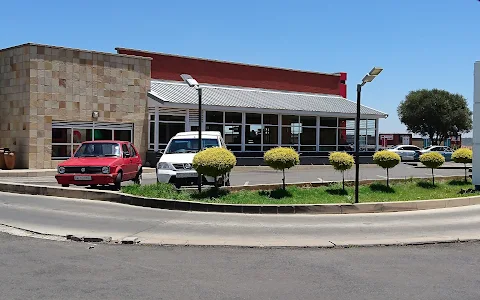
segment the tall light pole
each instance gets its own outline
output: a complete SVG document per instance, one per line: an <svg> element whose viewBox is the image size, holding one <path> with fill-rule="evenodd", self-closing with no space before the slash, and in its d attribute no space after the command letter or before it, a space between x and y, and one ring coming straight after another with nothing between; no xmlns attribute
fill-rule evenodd
<svg viewBox="0 0 480 300"><path fill-rule="evenodd" d="M202 144L202 89L199 84L191 75L185 74L181 74L180 76L190 87L194 87L197 90L198 94L198 109L199 115L198 120L199 118L198 139L198 149L199 153L203 149ZM200 193L202 189L202 174L198 171L197 170L198 176L198 192Z"/></svg>
<svg viewBox="0 0 480 300"><path fill-rule="evenodd" d="M362 80L361 84L357 84L357 109L356 114L355 149L355 162L356 166L355 171L355 203L359 203L359 175L360 161L359 163L360 155L360 121L361 113L360 115L361 105L361 94L362 86L369 82L373 81L373 79L381 73L383 69L378 67L374 67Z"/></svg>

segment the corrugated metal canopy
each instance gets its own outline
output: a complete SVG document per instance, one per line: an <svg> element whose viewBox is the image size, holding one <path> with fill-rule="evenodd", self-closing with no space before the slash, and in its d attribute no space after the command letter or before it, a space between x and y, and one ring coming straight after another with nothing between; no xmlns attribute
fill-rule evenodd
<svg viewBox="0 0 480 300"><path fill-rule="evenodd" d="M313 112L321 113L356 114L356 103L342 97L335 95L316 94L292 92L236 87L210 85L202 85L202 103L206 106L219 106L260 109ZM162 81L152 80L151 85L150 97L158 101L180 104L197 104L198 100L197 91L186 84L180 82ZM376 116L380 118L388 117L386 113L365 106L361 106L361 115Z"/></svg>

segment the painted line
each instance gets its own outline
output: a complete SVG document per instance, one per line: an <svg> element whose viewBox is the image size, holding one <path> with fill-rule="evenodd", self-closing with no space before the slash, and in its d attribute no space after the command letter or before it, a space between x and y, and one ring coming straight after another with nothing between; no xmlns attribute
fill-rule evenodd
<svg viewBox="0 0 480 300"><path fill-rule="evenodd" d="M249 181L246 181L244 184L244 186L247 186L249 183Z"/></svg>
<svg viewBox="0 0 480 300"><path fill-rule="evenodd" d="M321 178L316 178L321 182L325 181Z"/></svg>
<svg viewBox="0 0 480 300"><path fill-rule="evenodd" d="M387 177L386 176L376 175L378 177L383 179L387 179Z"/></svg>

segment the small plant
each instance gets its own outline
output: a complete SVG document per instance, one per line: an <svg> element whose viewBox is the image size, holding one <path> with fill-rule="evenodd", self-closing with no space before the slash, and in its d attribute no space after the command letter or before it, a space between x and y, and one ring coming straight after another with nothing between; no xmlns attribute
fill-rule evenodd
<svg viewBox="0 0 480 300"><path fill-rule="evenodd" d="M264 155L264 160L267 165L276 170L281 170L283 174L282 183L283 181L283 189L286 190L285 175L285 169L289 169L296 165L298 165L300 161L298 153L292 148L277 147L267 151Z"/></svg>
<svg viewBox="0 0 480 300"><path fill-rule="evenodd" d="M434 170L444 164L445 160L445 159L442 155L437 152L429 152L420 156L420 162L428 168L431 168L432 172L432 184L435 185Z"/></svg>
<svg viewBox="0 0 480 300"><path fill-rule="evenodd" d="M456 163L463 163L465 168L465 182L467 182L467 169L466 164L468 163L472 163L473 153L471 149L465 148L461 148L457 150L452 154L452 160Z"/></svg>
<svg viewBox="0 0 480 300"><path fill-rule="evenodd" d="M345 152L332 152L329 156L329 161L330 163L336 171L340 171L342 174L342 188L344 192L345 190L345 181L344 172L350 169L351 169L355 162L353 156Z"/></svg>
<svg viewBox="0 0 480 300"><path fill-rule="evenodd" d="M389 187L389 169L394 167L399 164L401 160L400 156L396 153L391 151L383 150L375 153L373 157L373 160L377 165L386 170L387 180L387 187Z"/></svg>
<svg viewBox="0 0 480 300"><path fill-rule="evenodd" d="M193 160L193 168L198 172L207 176L214 177L215 179L215 187L217 187L217 178L226 174L236 165L236 158L234 154L230 151L224 148L215 147L211 148L208 148L196 154Z"/></svg>

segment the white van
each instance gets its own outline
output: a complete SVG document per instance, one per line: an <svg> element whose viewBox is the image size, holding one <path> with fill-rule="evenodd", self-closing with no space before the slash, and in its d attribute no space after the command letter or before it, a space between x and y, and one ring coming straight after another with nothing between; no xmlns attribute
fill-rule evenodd
<svg viewBox="0 0 480 300"><path fill-rule="evenodd" d="M193 185L198 183L198 175L192 166L193 159L198 150L198 131L182 132L177 134L170 140L156 166L156 170L157 182L169 183L174 184L177 188L188 185ZM226 146L221 133L216 131L202 131L202 148L219 147L226 148ZM220 178L219 184L230 186L229 173L224 178ZM203 176L203 183L210 184L214 184L215 178L207 176Z"/></svg>

